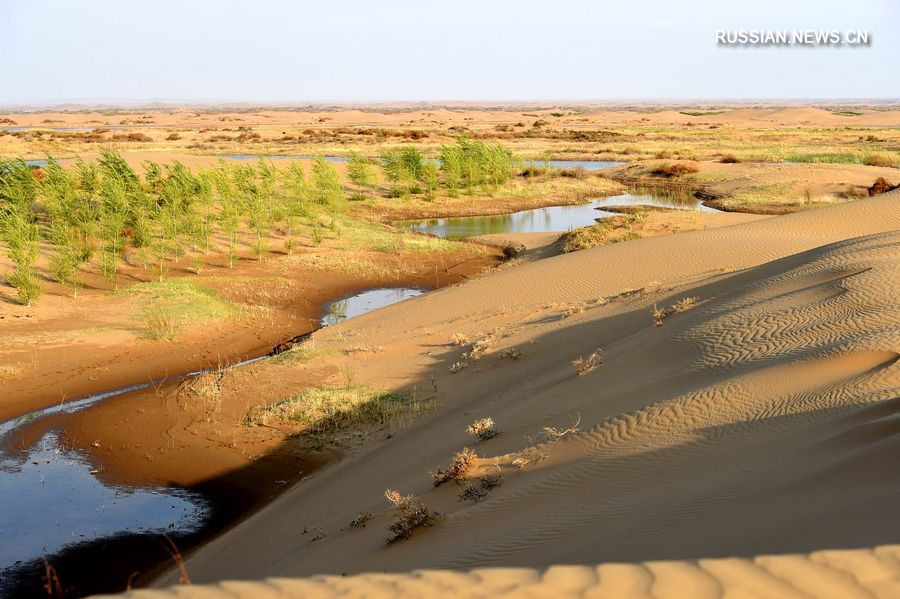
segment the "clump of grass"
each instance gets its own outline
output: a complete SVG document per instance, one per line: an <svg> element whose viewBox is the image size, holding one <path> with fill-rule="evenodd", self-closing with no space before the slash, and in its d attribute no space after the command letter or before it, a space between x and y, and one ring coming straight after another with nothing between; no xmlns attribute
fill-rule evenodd
<svg viewBox="0 0 900 599"><path fill-rule="evenodd" d="M564 254L620 241L632 240L641 236L632 228L646 219L647 212L636 212L629 214L605 218L590 226L577 228L567 232L560 236L558 243Z"/></svg>
<svg viewBox="0 0 900 599"><path fill-rule="evenodd" d="M891 167L900 166L900 155L895 155L888 153L872 153L864 157L863 164L871 166L884 167Z"/></svg>
<svg viewBox="0 0 900 599"><path fill-rule="evenodd" d="M696 164L690 163L672 163L661 165L652 170L650 173L667 177L676 177L699 172L699 168Z"/></svg>
<svg viewBox="0 0 900 599"><path fill-rule="evenodd" d="M274 356L269 362L280 365L299 364L305 364L325 354L312 342L307 342L295 346Z"/></svg>
<svg viewBox="0 0 900 599"><path fill-rule="evenodd" d="M435 487L451 480L463 480L474 464L477 457L476 453L468 448L465 448L456 454L447 469L438 469L432 476L432 480Z"/></svg>
<svg viewBox="0 0 900 599"><path fill-rule="evenodd" d="M733 154L723 154L718 161L721 163L730 164L739 163L743 161Z"/></svg>
<svg viewBox="0 0 900 599"><path fill-rule="evenodd" d="M430 510L421 499L413 495L402 495L397 491L388 489L385 494L386 498L390 501L393 506L392 513L394 520L389 529L394 535L387 540L389 544L403 539L407 539L411 537L415 529L433 525L440 516L437 512Z"/></svg>
<svg viewBox="0 0 900 599"><path fill-rule="evenodd" d="M268 406L260 406L250 411L247 418L248 424L265 425L272 421L296 423L304 427L305 432L319 434L354 425L375 425L382 426L413 417L429 408L430 401L421 401L416 393L405 393L381 391L362 386L347 385L342 387L312 387Z"/></svg>
<svg viewBox="0 0 900 599"><path fill-rule="evenodd" d="M482 441L490 439L494 437L498 434L494 420L488 416L477 420L467 427L466 431L469 435L477 438Z"/></svg>
<svg viewBox="0 0 900 599"><path fill-rule="evenodd" d="M653 319L654 326L661 327L664 319L673 314L683 312L692 307L700 299L696 297L684 297L671 305L667 308L660 308L655 304L651 314Z"/></svg>
<svg viewBox="0 0 900 599"><path fill-rule="evenodd" d="M143 335L146 339L157 341L164 341L173 342L177 337L179 328L173 315L170 311L162 308L155 307L145 310L142 314L142 319L144 324Z"/></svg>
<svg viewBox="0 0 900 599"><path fill-rule="evenodd" d="M579 376L584 375L599 367L602 363L602 349L599 348L586 357L587 358L580 356L572 361L571 363L575 368Z"/></svg>

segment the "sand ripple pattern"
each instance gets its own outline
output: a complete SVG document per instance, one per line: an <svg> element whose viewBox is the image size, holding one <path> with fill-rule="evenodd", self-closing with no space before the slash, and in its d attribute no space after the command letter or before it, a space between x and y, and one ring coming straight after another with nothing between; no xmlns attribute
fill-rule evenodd
<svg viewBox="0 0 900 599"><path fill-rule="evenodd" d="M377 598L486 598L541 597L615 599L676 599L686 597L697 599L752 598L760 599L819 598L851 599L900 597L900 545L867 549L818 551L808 554L650 562L629 564L609 563L593 566L558 565L543 569L521 568L487 568L458 571L421 570L399 574L363 574L352 576L316 576L308 578L273 578L257 582L229 581L210 586L174 587L163 590L141 590L119 595L135 599L196 599Z"/></svg>

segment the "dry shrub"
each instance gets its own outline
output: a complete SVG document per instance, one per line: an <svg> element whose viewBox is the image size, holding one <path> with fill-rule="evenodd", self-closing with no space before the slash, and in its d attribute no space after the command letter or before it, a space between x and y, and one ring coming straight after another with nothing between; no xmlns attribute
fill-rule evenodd
<svg viewBox="0 0 900 599"><path fill-rule="evenodd" d="M529 447L519 453L518 457L513 460L512 463L517 469L523 469L531 465L539 462L546 458L546 455L535 447Z"/></svg>
<svg viewBox="0 0 900 599"><path fill-rule="evenodd" d="M472 501L477 502L486 497L491 490L501 485L503 481L502 473L498 465L496 474L488 475L478 478L477 483L474 485L467 482L464 488L459 495L459 501Z"/></svg>
<svg viewBox="0 0 900 599"><path fill-rule="evenodd" d="M146 134L137 132L138 133L126 133L113 135L112 140L115 141L142 142L153 142L152 138Z"/></svg>
<svg viewBox="0 0 900 599"><path fill-rule="evenodd" d="M683 312L695 305L699 298L695 297L684 297L671 305L667 308L660 309L655 303L652 313L652 315L654 326L658 327L662 326L663 320L670 315Z"/></svg>
<svg viewBox="0 0 900 599"><path fill-rule="evenodd" d="M180 134L176 132L171 132L166 138L166 140L171 141L177 141L183 138L181 136Z"/></svg>
<svg viewBox="0 0 900 599"><path fill-rule="evenodd" d="M587 374L602 364L602 349L599 348L585 358L580 356L572 361L571 363L576 369L577 373L579 376Z"/></svg>
<svg viewBox="0 0 900 599"><path fill-rule="evenodd" d="M500 358L503 359L519 360L522 355L516 348L510 347L505 349L501 351Z"/></svg>
<svg viewBox="0 0 900 599"><path fill-rule="evenodd" d="M653 174L669 177L675 177L698 172L699 168L696 164L688 163L674 163L661 165L653 170L652 173Z"/></svg>
<svg viewBox="0 0 900 599"><path fill-rule="evenodd" d="M868 188L868 195L871 196L878 195L898 188L900 185L893 185L883 177L878 177L875 181L872 186Z"/></svg>
<svg viewBox="0 0 900 599"><path fill-rule="evenodd" d="M462 346L466 345L470 343L470 338L463 334L459 333L455 333L451 340L452 344L458 346Z"/></svg>
<svg viewBox="0 0 900 599"><path fill-rule="evenodd" d="M477 457L476 452L467 448L465 448L455 455L450 465L446 470L438 469L432 476L433 483L435 487L451 480L458 480L463 479L474 464Z"/></svg>
<svg viewBox="0 0 900 599"><path fill-rule="evenodd" d="M492 418L486 417L477 420L467 427L466 431L468 434L481 440L487 440L492 438L498 434L495 423Z"/></svg>
<svg viewBox="0 0 900 599"><path fill-rule="evenodd" d="M733 154L723 154L720 158L718 162L728 164L739 163L743 161Z"/></svg>
<svg viewBox="0 0 900 599"><path fill-rule="evenodd" d="M389 528L393 535L387 542L392 543L402 539L409 539L416 528L433 525L439 516L437 512L431 511L419 498L412 495L403 496L397 491L387 490L385 496L393 505L392 513L394 521Z"/></svg>
<svg viewBox="0 0 900 599"><path fill-rule="evenodd" d="M450 372L452 374L458 373L466 368L470 365L464 361L457 361L451 365Z"/></svg>
<svg viewBox="0 0 900 599"><path fill-rule="evenodd" d="M369 520L372 518L372 514L368 512L361 512L358 516L349 523L349 528L364 528Z"/></svg>
<svg viewBox="0 0 900 599"><path fill-rule="evenodd" d="M563 429L555 427L544 427L538 437L542 437L546 440L556 440L576 434L580 429L581 418L580 413L571 427Z"/></svg>

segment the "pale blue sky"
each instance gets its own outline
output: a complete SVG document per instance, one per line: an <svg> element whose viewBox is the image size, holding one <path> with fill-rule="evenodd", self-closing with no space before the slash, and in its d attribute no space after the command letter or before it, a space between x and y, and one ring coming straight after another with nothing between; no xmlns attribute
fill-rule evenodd
<svg viewBox="0 0 900 599"><path fill-rule="evenodd" d="M262 0L3 0L0 10L0 103L104 98L297 102L334 101L555 99L816 98L900 98L900 0L635 0L608 2L583 0L506 1L476 0L320 0L315 2ZM860 29L872 33L870 48L724 48L715 46L716 29Z"/></svg>

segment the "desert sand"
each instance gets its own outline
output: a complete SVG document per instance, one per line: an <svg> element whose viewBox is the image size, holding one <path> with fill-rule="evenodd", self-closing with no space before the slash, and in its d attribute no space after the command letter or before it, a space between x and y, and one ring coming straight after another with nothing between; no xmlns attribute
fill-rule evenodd
<svg viewBox="0 0 900 599"><path fill-rule="evenodd" d="M360 383L391 389L433 385L438 407L406 428L362 447L288 490L272 503L186 558L186 571L194 583L324 575L311 581L181 588L172 596L276 596L304 591L424 595L437 585L477 595L498 581L502 589L534 595L554 589L611 585L613 596L788 596L792 593L841 596L890 595L898 592L897 548L871 548L896 541L898 487L895 479L900 305L900 193L713 229L632 241L529 262L380 310L313 334L317 347L337 350L328 359L336 365L352 363ZM439 515L432 526L414 529L410 538L387 543L392 515L385 488L414 494ZM466 446L478 457L457 479L435 488L430 477ZM466 436L466 426L481 417L492 417L500 434L483 442ZM460 500L461 491L499 473L502 481L477 502ZM571 363L600 349L603 359L581 375ZM360 355L340 349L378 343L385 351ZM357 574L442 569L400 577ZM156 581L161 587L178 581L174 569ZM371 514L362 527L349 524L365 512ZM481 347L474 358L461 356L473 346ZM479 568L470 575L444 572ZM586 567L545 569L564 564Z"/></svg>

